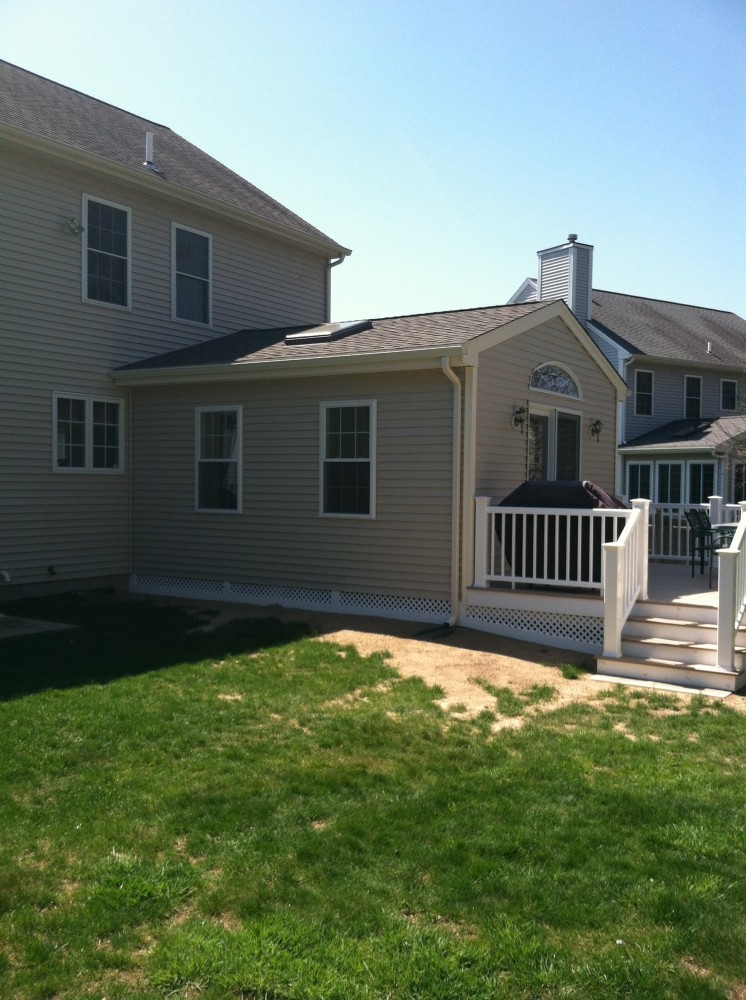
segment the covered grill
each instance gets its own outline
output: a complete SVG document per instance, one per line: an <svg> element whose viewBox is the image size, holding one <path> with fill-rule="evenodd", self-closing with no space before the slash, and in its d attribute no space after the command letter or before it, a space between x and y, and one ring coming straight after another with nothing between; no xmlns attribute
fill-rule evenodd
<svg viewBox="0 0 746 1000"><path fill-rule="evenodd" d="M496 519L496 532L506 560L511 567L514 577L551 582L577 582L583 584L601 584L601 547L604 542L616 540L624 527L625 519L612 517L603 518L562 516L561 511L604 509L627 509L627 505L619 498L589 481L566 481L530 480L523 483L500 503L500 507L546 508L547 513L506 513Z"/></svg>

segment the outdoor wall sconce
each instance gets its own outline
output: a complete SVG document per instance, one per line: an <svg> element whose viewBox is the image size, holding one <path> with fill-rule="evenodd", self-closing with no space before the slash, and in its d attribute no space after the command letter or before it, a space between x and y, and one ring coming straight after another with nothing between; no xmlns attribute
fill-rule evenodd
<svg viewBox="0 0 746 1000"><path fill-rule="evenodd" d="M597 442L600 438L600 435L603 429L603 422L599 419L595 419L591 424L589 428L589 434L591 438L595 438Z"/></svg>
<svg viewBox="0 0 746 1000"><path fill-rule="evenodd" d="M64 232L76 236L81 236L84 231L84 228L80 220L73 216L64 223L62 227Z"/></svg>
<svg viewBox="0 0 746 1000"><path fill-rule="evenodd" d="M526 423L528 416L528 408L525 406L520 406L514 410L511 418L511 422L514 429L520 429L522 433L524 424Z"/></svg>

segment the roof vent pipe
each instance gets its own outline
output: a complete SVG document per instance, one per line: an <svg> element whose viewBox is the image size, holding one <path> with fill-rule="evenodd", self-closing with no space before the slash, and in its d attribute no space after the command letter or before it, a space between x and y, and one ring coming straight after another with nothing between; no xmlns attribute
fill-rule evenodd
<svg viewBox="0 0 746 1000"><path fill-rule="evenodd" d="M710 354L712 353L712 342L708 340L707 343L707 353Z"/></svg>
<svg viewBox="0 0 746 1000"><path fill-rule="evenodd" d="M142 164L151 170L155 170L153 159L153 143L154 135L152 131L146 131L145 148L145 162Z"/></svg>

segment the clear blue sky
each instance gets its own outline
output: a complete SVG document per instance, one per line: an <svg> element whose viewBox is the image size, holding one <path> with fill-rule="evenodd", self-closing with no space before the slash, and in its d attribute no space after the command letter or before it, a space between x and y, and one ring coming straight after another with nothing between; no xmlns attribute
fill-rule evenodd
<svg viewBox="0 0 746 1000"><path fill-rule="evenodd" d="M333 273L333 318L349 319L503 303L536 267L536 251L562 242L570 231L595 246L594 285L600 288L746 312L746 0L365 0L124 0L118 4L89 0L0 0L0 55L11 62L173 128L354 251Z"/></svg>

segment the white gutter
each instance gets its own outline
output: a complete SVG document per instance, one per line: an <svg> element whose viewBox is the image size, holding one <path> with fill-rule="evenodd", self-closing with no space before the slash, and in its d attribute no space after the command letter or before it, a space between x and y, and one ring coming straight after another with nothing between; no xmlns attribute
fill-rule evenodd
<svg viewBox="0 0 746 1000"><path fill-rule="evenodd" d="M450 366L449 358L444 355L441 359L441 368L445 376L453 384L453 406L452 481L451 552L451 615L448 622L449 627L455 625L458 619L458 610L460 606L460 553L461 469L461 445L462 423L461 411L462 391L461 383Z"/></svg>

